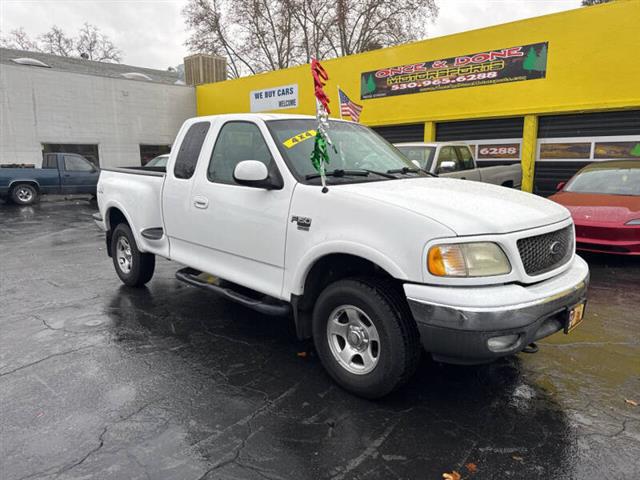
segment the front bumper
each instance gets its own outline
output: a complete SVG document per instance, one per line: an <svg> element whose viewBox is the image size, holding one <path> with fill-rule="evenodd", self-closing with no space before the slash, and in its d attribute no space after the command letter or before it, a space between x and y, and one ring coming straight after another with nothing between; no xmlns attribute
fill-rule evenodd
<svg viewBox="0 0 640 480"><path fill-rule="evenodd" d="M447 287L427 285L405 284L404 288L407 299L420 333L423 346L436 360L449 363L470 364L485 363L499 357L516 353L532 342L550 335L565 328L568 309L586 300L586 295L589 279L589 271L586 262L576 255L569 269L553 278L531 285L512 284L478 287ZM516 334L518 339L502 349L490 349L488 343L489 338Z"/></svg>

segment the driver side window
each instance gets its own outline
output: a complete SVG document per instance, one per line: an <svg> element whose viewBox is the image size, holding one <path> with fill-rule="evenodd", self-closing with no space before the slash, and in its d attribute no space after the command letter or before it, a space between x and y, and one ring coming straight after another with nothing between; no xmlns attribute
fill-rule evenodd
<svg viewBox="0 0 640 480"><path fill-rule="evenodd" d="M437 171L442 173L459 171L461 169L459 163L454 147L450 146L446 146L441 148L438 158L438 164Z"/></svg>
<svg viewBox="0 0 640 480"><path fill-rule="evenodd" d="M233 173L237 164L245 160L256 160L265 164L270 172L273 167L273 161L271 154L257 125L253 123L240 121L235 121L224 124L219 133L212 154L207 175L209 180L216 183L236 184L233 178Z"/></svg>

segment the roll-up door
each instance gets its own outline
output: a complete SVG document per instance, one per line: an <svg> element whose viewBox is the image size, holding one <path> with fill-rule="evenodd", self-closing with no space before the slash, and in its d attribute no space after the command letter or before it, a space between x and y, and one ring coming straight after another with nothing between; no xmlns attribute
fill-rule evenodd
<svg viewBox="0 0 640 480"><path fill-rule="evenodd" d="M418 124L411 124L388 126L373 127L373 129L390 143L415 142L422 142L424 139L424 126L423 122Z"/></svg>
<svg viewBox="0 0 640 480"><path fill-rule="evenodd" d="M521 138L523 130L523 117L514 117L512 118L506 118L482 120L474 120L438 123L436 126L436 141L459 141L480 140Z"/></svg>
<svg viewBox="0 0 640 480"><path fill-rule="evenodd" d="M564 115L544 116L539 117L538 132L538 138L585 137L632 135L640 135L640 110L628 110L622 111Z"/></svg>
<svg viewBox="0 0 640 480"><path fill-rule="evenodd" d="M567 181L581 168L595 161L627 158L625 152L630 152L640 139L640 110L626 110L620 111L557 115L539 117L538 128L538 152L535 171L534 192L546 196L555 192L558 183Z"/></svg>

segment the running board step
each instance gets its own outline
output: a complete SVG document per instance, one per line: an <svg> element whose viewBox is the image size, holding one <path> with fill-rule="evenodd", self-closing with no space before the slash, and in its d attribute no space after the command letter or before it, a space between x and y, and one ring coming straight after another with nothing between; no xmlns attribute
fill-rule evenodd
<svg viewBox="0 0 640 480"><path fill-rule="evenodd" d="M197 270L187 267L176 272L175 276L178 280L193 286L205 289L266 315L281 316L287 315L291 312L291 308L289 304L274 298L217 278Z"/></svg>

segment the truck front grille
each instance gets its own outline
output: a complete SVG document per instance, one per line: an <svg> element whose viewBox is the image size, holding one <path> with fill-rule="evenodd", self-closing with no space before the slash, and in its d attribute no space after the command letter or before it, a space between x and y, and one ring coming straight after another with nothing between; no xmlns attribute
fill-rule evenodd
<svg viewBox="0 0 640 480"><path fill-rule="evenodd" d="M559 267L567 262L571 258L574 246L573 228L571 225L556 231L535 236L519 239L517 243L518 250L526 272L529 276L539 275Z"/></svg>

